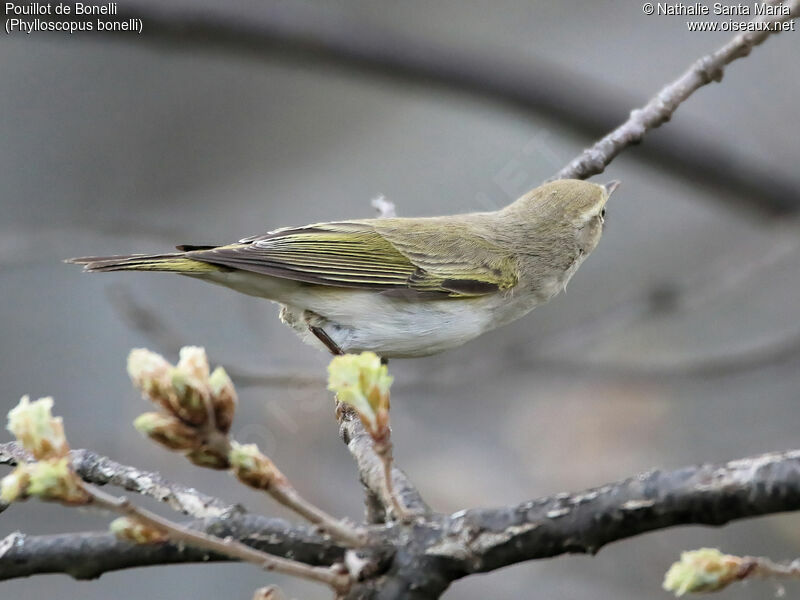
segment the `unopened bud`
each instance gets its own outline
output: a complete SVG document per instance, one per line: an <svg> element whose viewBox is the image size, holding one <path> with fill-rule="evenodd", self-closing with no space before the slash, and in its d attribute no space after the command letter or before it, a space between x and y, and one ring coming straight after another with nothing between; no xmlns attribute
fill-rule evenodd
<svg viewBox="0 0 800 600"><path fill-rule="evenodd" d="M169 411L185 422L197 426L202 425L206 423L209 415L208 394L207 384L190 374L178 368L172 368L170 372L170 380L172 387L172 392L169 397Z"/></svg>
<svg viewBox="0 0 800 600"><path fill-rule="evenodd" d="M209 377L209 363L204 348L196 346L185 346L180 350L177 368L181 370L202 382L206 382Z"/></svg>
<svg viewBox="0 0 800 600"><path fill-rule="evenodd" d="M221 470L228 469L230 465L227 455L222 454L218 451L206 446L205 446L189 452L184 456L194 464L202 467Z"/></svg>
<svg viewBox="0 0 800 600"><path fill-rule="evenodd" d="M203 371L202 360L194 350L184 353L184 368L173 367L160 355L145 349L135 349L130 352L128 359L128 372L135 386L140 389L145 397L187 423L194 425L201 425L206 422L208 414L204 399L208 393L206 380L197 378L194 373Z"/></svg>
<svg viewBox="0 0 800 600"><path fill-rule="evenodd" d="M130 377L135 386L142 391L143 395L150 400L165 407L169 404L170 379L169 374L171 366L161 355L142 348L132 350L129 354L127 364L127 370Z"/></svg>
<svg viewBox="0 0 800 600"><path fill-rule="evenodd" d="M169 540L167 533L160 529L144 523L134 518L126 517L121 517L112 521L109 526L110 531L119 539L131 542L137 544L148 544L163 543Z"/></svg>
<svg viewBox="0 0 800 600"><path fill-rule="evenodd" d="M260 452L256 444L240 444L232 441L229 456L231 467L237 478L246 485L261 490L267 490L279 480L284 480L284 476L269 458Z"/></svg>
<svg viewBox="0 0 800 600"><path fill-rule="evenodd" d="M215 415L217 429L222 433L226 433L230 430L236 410L237 402L237 395L233 383L224 368L220 366L215 369L208 379Z"/></svg>
<svg viewBox="0 0 800 600"><path fill-rule="evenodd" d="M189 450L199 445L199 435L196 429L187 425L176 418L166 414L155 412L142 413L133 423L138 431L152 440L172 450Z"/></svg>

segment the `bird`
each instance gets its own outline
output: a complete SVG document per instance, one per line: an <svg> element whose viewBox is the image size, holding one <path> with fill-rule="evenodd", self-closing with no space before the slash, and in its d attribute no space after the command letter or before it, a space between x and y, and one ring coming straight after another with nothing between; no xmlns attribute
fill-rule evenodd
<svg viewBox="0 0 800 600"><path fill-rule="evenodd" d="M500 210L433 217L355 219L281 228L224 245L180 245L171 253L71 258L65 262L82 264L87 272L134 271L170 272L221 285L245 294L265 298L280 305L279 318L305 342L335 354L372 351L383 359L429 356L459 346L491 330L517 320L563 290L580 265L597 246L604 228L607 199L620 182L604 184L567 179L542 184Z"/></svg>

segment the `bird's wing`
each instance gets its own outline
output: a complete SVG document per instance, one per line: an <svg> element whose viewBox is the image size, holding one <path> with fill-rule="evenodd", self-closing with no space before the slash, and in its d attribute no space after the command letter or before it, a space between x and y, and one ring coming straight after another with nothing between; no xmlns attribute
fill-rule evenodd
<svg viewBox="0 0 800 600"><path fill-rule="evenodd" d="M506 257L478 238L472 239L459 232L442 233L438 227L428 224L411 229L408 240L397 230L395 218L318 224L300 228L287 228L242 240L238 243L211 249L187 252L186 257L216 265L314 284L379 290L388 294L412 298L424 296L441 297L466 297L483 295L512 287L516 282L516 270Z"/></svg>

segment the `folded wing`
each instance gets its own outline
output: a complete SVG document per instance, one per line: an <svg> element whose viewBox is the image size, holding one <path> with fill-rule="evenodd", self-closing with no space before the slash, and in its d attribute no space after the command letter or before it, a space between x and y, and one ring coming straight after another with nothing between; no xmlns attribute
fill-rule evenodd
<svg viewBox="0 0 800 600"><path fill-rule="evenodd" d="M411 228L409 237L397 231L395 219L316 224L300 228L288 228L245 239L235 244L188 252L186 257L211 264L320 285L378 290L387 294L415 298L424 296L447 298L480 296L513 287L517 281L515 269L510 259L480 239L471 239L460 234L449 235L433 224L422 224Z"/></svg>

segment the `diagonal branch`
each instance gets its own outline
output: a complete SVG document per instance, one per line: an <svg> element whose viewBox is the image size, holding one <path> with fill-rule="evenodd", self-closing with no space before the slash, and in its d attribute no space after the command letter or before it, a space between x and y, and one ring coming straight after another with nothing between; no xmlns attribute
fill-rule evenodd
<svg viewBox="0 0 800 600"><path fill-rule="evenodd" d="M726 66L735 60L749 55L753 48L762 43L777 30L771 29L756 31L748 31L738 35L717 51L698 60L680 77L666 86L643 107L632 111L628 120L590 147L556 174L553 179L575 178L584 179L603 172L606 166L626 147L639 143L647 132L667 122L680 105L699 88L715 81L721 81ZM758 16L751 23L772 25L795 19L800 13L800 0L788 0L785 5L789 7L789 15Z"/></svg>
<svg viewBox="0 0 800 600"><path fill-rule="evenodd" d="M167 481L159 473L144 471L127 465L123 465L89 450L72 450L71 456L74 469L84 481L98 485L110 484L163 502L180 513L197 518L218 517L222 518L244 512L243 506L229 504L189 487ZM32 457L16 442L0 443L0 463L14 466L23 461L30 461ZM0 505L0 511L5 507Z"/></svg>

